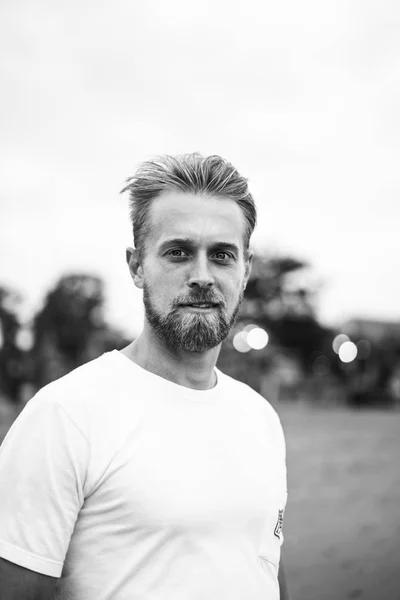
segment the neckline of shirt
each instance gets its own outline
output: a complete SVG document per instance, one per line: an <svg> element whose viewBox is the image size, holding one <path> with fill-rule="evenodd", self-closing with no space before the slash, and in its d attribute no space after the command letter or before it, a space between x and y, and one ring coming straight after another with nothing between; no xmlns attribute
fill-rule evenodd
<svg viewBox="0 0 400 600"><path fill-rule="evenodd" d="M141 374L153 382L154 384L170 388L172 391L185 399L201 403L214 402L218 400L221 395L222 385L224 374L216 367L213 368L216 375L217 381L216 385L212 388L204 390L199 390L191 388L178 384L152 372L140 366L118 350L114 350L106 354L117 359L119 363L129 368L131 372L135 370L139 370Z"/></svg>

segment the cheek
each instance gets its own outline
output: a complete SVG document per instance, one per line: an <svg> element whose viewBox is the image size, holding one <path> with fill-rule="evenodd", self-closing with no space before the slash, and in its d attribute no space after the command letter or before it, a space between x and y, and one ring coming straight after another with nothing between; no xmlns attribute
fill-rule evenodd
<svg viewBox="0 0 400 600"><path fill-rule="evenodd" d="M239 275L235 274L236 275L229 278L225 280L222 285L226 296L227 297L235 299L240 295L243 289L244 281L243 277Z"/></svg>
<svg viewBox="0 0 400 600"><path fill-rule="evenodd" d="M164 308L170 305L176 296L175 290L170 277L159 271L157 274L152 274L152 276L144 279L145 280L149 295L154 305L160 308Z"/></svg>
<svg viewBox="0 0 400 600"><path fill-rule="evenodd" d="M230 310L234 308L237 304L239 300L242 291L241 282L237 282L235 286L223 289L221 288L222 293L224 297L227 309Z"/></svg>

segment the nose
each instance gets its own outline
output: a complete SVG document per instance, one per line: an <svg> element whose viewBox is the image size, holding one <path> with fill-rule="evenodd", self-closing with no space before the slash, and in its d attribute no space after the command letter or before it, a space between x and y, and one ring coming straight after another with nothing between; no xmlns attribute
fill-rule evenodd
<svg viewBox="0 0 400 600"><path fill-rule="evenodd" d="M193 265L188 282L189 287L193 288L194 287L209 288L213 286L214 282L214 278L209 268L206 258L199 257Z"/></svg>

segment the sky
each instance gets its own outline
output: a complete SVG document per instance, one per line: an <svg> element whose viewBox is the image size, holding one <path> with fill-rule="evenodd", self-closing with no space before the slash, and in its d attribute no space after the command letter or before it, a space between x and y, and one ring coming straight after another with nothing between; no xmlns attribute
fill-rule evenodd
<svg viewBox="0 0 400 600"><path fill-rule="evenodd" d="M0 284L14 288L23 294L25 319L40 306L45 295L64 272L91 272L105 278L107 294L107 316L113 324L134 334L141 330L143 315L141 292L133 286L125 262L125 249L132 241L127 197L118 193L140 162L156 154L196 152L224 155L247 178L258 208L258 225L251 242L255 251L288 254L310 262L309 278L319 283L318 314L322 322L335 325L353 317L400 320L400 4L394 0L274 1L265 0L143 1L116 0L101 3L88 0L63 2L14 0L2 5L0 19Z"/></svg>

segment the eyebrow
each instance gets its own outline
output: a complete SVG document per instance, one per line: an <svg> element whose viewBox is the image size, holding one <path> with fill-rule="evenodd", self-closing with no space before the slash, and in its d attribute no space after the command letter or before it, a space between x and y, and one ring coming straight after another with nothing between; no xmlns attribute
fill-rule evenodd
<svg viewBox="0 0 400 600"><path fill-rule="evenodd" d="M190 238L173 238L165 240L160 247L161 252L171 245L178 245L185 246L192 249L195 248L195 244L193 242ZM240 250L236 244L229 242L224 242L222 241L211 244L210 249L215 250L217 249L230 251L239 254Z"/></svg>

